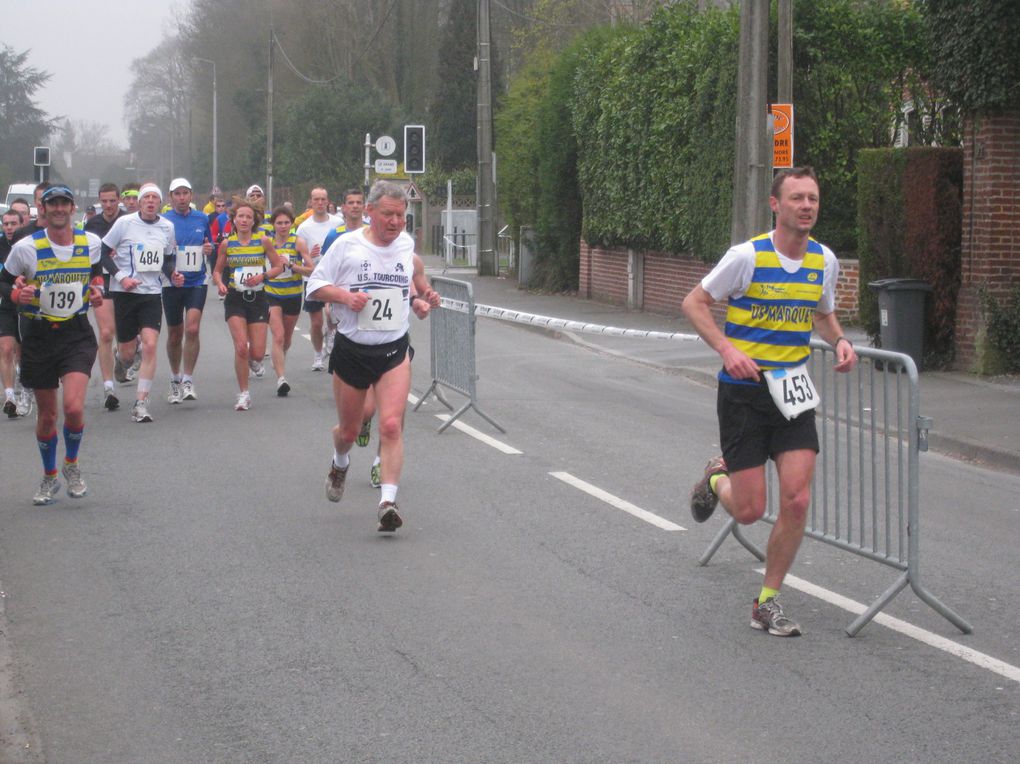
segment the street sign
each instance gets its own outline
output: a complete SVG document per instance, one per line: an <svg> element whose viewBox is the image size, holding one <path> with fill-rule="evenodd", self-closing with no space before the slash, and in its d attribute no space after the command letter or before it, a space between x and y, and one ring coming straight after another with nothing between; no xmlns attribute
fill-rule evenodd
<svg viewBox="0 0 1020 764"><path fill-rule="evenodd" d="M94 198L99 196L100 179L96 178L90 178L88 182L88 196Z"/></svg>
<svg viewBox="0 0 1020 764"><path fill-rule="evenodd" d="M397 173L397 161L389 159L376 159L374 167L377 175L392 175Z"/></svg>
<svg viewBox="0 0 1020 764"><path fill-rule="evenodd" d="M376 139L375 146L376 152L382 156L387 157L393 154L396 149L396 145L395 141L392 137L384 135Z"/></svg>
<svg viewBox="0 0 1020 764"><path fill-rule="evenodd" d="M794 127L793 104L770 104L770 110L773 122L773 168L793 168L794 142Z"/></svg>

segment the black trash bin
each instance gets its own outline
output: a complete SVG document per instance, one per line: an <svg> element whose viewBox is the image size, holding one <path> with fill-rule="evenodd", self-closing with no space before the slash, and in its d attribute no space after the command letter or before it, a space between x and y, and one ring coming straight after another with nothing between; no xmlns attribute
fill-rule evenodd
<svg viewBox="0 0 1020 764"><path fill-rule="evenodd" d="M922 371L922 364L925 326L924 313L926 295L934 290L931 285L921 280L905 278L889 278L870 282L868 286L878 291L879 320L881 345L883 349L907 354L915 361L918 371Z"/></svg>

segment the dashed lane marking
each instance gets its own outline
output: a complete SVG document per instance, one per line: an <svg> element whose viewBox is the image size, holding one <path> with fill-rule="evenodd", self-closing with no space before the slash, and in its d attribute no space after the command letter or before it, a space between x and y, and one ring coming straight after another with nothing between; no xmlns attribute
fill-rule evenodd
<svg viewBox="0 0 1020 764"><path fill-rule="evenodd" d="M451 426L480 441L506 454L513 455L524 453L523 452L496 439L491 437L472 427L459 421L454 421ZM445 422L449 420L450 416L446 414L437 414L436 417Z"/></svg>
<svg viewBox="0 0 1020 764"><path fill-rule="evenodd" d="M603 490L566 472L549 472L550 475L614 507L630 514L661 529L668 531L685 531L685 528L637 506Z"/></svg>
<svg viewBox="0 0 1020 764"><path fill-rule="evenodd" d="M906 636L943 651L1016 682L1020 682L1020 668L975 650L889 615L880 612L874 617L873 621ZM795 576L787 575L783 584L829 603L856 615L865 612L867 606ZM764 574L764 568L757 571Z"/></svg>

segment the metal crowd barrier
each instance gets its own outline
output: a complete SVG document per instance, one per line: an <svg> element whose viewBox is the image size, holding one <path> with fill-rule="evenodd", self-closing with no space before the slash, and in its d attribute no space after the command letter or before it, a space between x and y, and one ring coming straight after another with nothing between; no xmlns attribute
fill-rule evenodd
<svg viewBox="0 0 1020 764"><path fill-rule="evenodd" d="M833 350L825 343L814 339L809 369L822 401L816 412L820 449L813 480L806 535L901 571L895 582L845 629L853 637L908 584L918 597L965 633L971 633L972 626L923 587L920 574L919 452L928 450L927 435L933 420L919 415L919 383L916 365L909 355L868 348L856 348L860 361L857 369L847 374L833 372ZM705 566L730 534L762 562L766 555L744 536L740 525L730 517L698 561ZM778 512L778 483L773 463L767 469L768 497L765 522L775 523Z"/></svg>
<svg viewBox="0 0 1020 764"><path fill-rule="evenodd" d="M415 411L433 394L448 409L452 411L454 407L443 397L442 388L453 390L468 397L468 401L439 427L440 434L469 409L473 408L480 416L502 433L507 432L504 428L480 409L477 404L475 361L475 327L476 321L472 285L468 282L434 275L431 279L432 287L444 300L441 306L430 311L430 363L432 382L428 390L414 406Z"/></svg>

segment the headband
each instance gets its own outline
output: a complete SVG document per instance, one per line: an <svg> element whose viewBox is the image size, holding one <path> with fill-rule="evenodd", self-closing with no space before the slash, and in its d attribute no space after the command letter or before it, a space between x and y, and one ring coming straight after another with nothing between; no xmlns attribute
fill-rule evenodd
<svg viewBox="0 0 1020 764"><path fill-rule="evenodd" d="M147 183L140 188L138 192L139 197L143 196L149 193L155 193L159 198L161 202L163 198L162 193L158 186L151 183Z"/></svg>
<svg viewBox="0 0 1020 764"><path fill-rule="evenodd" d="M131 190L126 190L121 193L122 198L129 197L127 198L134 197L139 197L139 190L129 189Z"/></svg>

